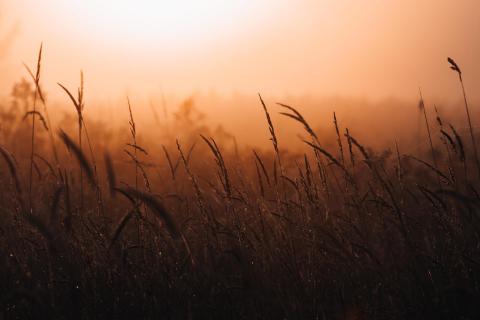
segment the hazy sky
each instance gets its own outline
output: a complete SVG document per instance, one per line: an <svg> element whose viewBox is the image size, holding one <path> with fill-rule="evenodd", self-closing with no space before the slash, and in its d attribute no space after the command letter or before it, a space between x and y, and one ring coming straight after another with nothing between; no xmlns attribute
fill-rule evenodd
<svg viewBox="0 0 480 320"><path fill-rule="evenodd" d="M448 68L446 57L453 56L464 70L466 85L473 100L480 100L480 10L480 0L232 0L135 1L121 0L0 0L0 91L25 74L21 61L33 65L40 41L44 41L44 85L52 95L59 93L54 83L61 82L73 87L77 85L80 68L85 71L86 87L90 96L111 97L128 93L147 95L158 93L160 88L166 92L185 94L194 91L209 91L275 94L349 95L376 98L391 96L415 99L420 85L428 97L457 99L459 94L455 76Z"/></svg>

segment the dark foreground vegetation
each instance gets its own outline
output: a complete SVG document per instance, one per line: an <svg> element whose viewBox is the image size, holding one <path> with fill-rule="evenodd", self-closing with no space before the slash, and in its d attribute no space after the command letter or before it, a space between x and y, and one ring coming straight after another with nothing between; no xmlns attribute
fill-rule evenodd
<svg viewBox="0 0 480 320"><path fill-rule="evenodd" d="M326 144L297 110L286 105L268 105L260 98L258 115L265 114L273 151L255 151L232 145L225 135L218 136L193 118L190 103L182 107L161 141L142 141L142 126L135 122L135 106L126 103L130 111L129 132L110 131L84 120L83 84L74 92L62 86L77 115L53 126L49 119L45 94L40 89L40 58L36 69L30 72L32 82L15 85L12 102L1 104L0 198L0 318L97 319L203 319L427 319L480 319L480 168L470 116L465 115L465 130L458 130L422 99L418 109L425 117L425 148L413 154L402 154L402 146L394 143L391 149L379 152L370 149L334 117L331 131L336 133L336 148L323 149ZM305 154L294 154L282 148L269 113L276 110L304 128ZM459 67L451 60L452 67L463 83ZM427 114L437 116L429 123Z"/></svg>

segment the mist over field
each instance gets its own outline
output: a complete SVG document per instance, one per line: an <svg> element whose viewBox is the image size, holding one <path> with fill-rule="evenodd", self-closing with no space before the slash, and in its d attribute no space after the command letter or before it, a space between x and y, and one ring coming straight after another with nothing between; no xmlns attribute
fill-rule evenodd
<svg viewBox="0 0 480 320"><path fill-rule="evenodd" d="M423 87L426 96L442 101L456 102L461 100L455 89L455 81L444 67L446 56L456 57L465 70L465 81L471 92L470 98L479 102L480 68L477 61L480 51L479 18L480 5L476 0L366 1L340 0L302 1L233 1L228 5L212 0L196 2L189 11L189 1L183 6L164 2L140 1L136 9L128 8L128 0L104 2L48 0L44 1L19 0L0 3L1 29L2 49L1 91L5 93L13 80L25 75L21 62L33 63L40 41L45 43L43 83L53 96L60 97L55 82L76 84L80 68L84 70L86 77L86 93L90 100L111 100L127 94L148 98L163 92L184 97L196 91L206 92L254 94L260 92L281 98L286 95L341 96L380 99L394 97L411 101L417 101L419 86Z"/></svg>

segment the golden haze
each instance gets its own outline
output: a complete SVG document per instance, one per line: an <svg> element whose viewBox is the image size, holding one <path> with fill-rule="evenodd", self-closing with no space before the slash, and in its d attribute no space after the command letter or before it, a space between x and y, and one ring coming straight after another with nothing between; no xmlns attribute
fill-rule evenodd
<svg viewBox="0 0 480 320"><path fill-rule="evenodd" d="M343 0L181 1L105 1L19 0L0 3L0 38L8 41L11 45L1 47L1 92L8 92L11 81L25 75L21 62L33 63L40 41L45 43L43 80L47 90L56 98L61 94L55 86L57 81L73 85L77 82L79 70L85 70L88 100L109 100L128 94L143 97L158 96L160 91L185 96L193 92L219 92L227 95L233 92L252 94L257 92L277 96L292 94L356 96L376 99L390 96L416 100L418 87L422 86L428 97L456 101L460 99L453 89L456 84L445 67L447 55L455 57L463 66L467 85L472 88L471 98L478 101L480 93L475 89L480 83L480 66L477 62L480 55L480 35L473 30L480 30L479 2L474 0L366 1Z"/></svg>

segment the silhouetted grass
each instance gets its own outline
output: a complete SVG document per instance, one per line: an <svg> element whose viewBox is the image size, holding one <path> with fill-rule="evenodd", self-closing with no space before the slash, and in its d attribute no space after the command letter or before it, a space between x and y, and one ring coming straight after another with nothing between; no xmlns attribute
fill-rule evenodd
<svg viewBox="0 0 480 320"><path fill-rule="evenodd" d="M428 147L412 152L392 138L394 150L375 150L353 129L340 127L344 122L334 113L331 137L317 132L300 110L287 104L277 104L276 109L267 108L267 101L260 96L257 117L266 117L266 133L272 141L270 150L229 147L228 140L191 117L193 105L189 104L178 112L164 128L159 128L168 138L144 140L142 123L133 117L132 106L128 100L129 133L107 140L102 126L89 122L93 140L88 137L83 114L83 88L81 84L77 98L62 86L77 110L77 118L59 127L44 118L45 129L59 133L52 145L60 141L67 147L58 150L48 147L41 132L27 137L18 130L10 130L6 145L1 146L0 179L0 319L39 317L61 319L217 318L326 319L476 319L480 316L478 304L480 300L480 180L467 169L476 166L475 132L471 123L469 106L465 102L472 144L465 143L447 116L441 118L436 108L437 124L430 127L423 99L421 103L428 133L423 142ZM271 117L274 111L302 125L305 145L300 151L289 150L279 137L282 130ZM33 125L22 120L23 114L11 111L10 121L1 125L25 126L28 133L35 133ZM17 146L30 141L32 157L16 155ZM86 156L81 146L83 133L88 139L91 158ZM45 92L40 93L39 78L32 75L40 98L44 100ZM78 128L79 139L77 144L67 132ZM37 110L27 111L26 116L44 119ZM97 167L95 157L104 154L105 165ZM82 175L88 179L92 187L83 189ZM449 60L461 77L458 65ZM30 199L29 208L23 201L28 195Z"/></svg>

